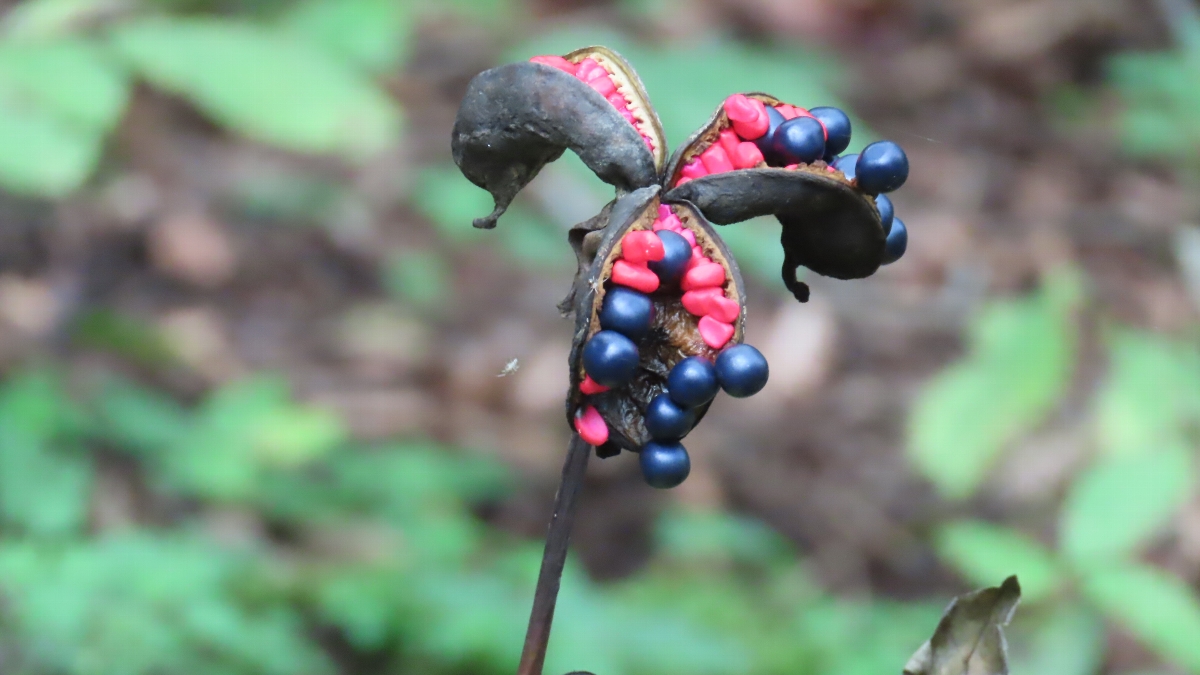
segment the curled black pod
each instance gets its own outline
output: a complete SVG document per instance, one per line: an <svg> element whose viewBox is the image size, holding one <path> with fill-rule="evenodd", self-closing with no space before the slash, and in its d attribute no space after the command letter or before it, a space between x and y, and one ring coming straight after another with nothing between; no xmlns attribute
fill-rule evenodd
<svg viewBox="0 0 1200 675"><path fill-rule="evenodd" d="M567 149L572 149L597 176L623 193L658 183L660 165L643 136L603 95L571 74L540 63L525 62L504 65L479 73L469 84L454 125L451 148L454 161L469 180L492 193L496 205L492 213L474 221L475 227L491 229L518 192L548 163L557 159ZM661 130L636 76L630 72L617 78L626 92L643 100L638 113L648 118L645 133L656 134L657 152L664 152ZM605 66L616 72L628 67L619 56L605 50ZM588 50L580 50L567 56L583 60Z"/></svg>
<svg viewBox="0 0 1200 675"><path fill-rule="evenodd" d="M612 276L614 264L622 255L621 242L628 233L638 230L650 231L659 215L659 187L651 186L617 198L608 209L607 224L588 235L596 237L594 250L581 256L581 266L574 290L575 331L570 356L570 389L566 404L567 423L574 425L579 410L593 405L609 427L609 441L597 451L604 456L614 454L620 449L638 451L651 440L645 424L645 412L652 399L666 390L667 377L673 367L688 357L697 356L713 362L723 348L741 343L743 339L745 316L744 282L737 265L728 249L696 207L684 202L669 204L674 214L693 235L706 256L723 267L725 274L724 294L738 304L737 318L732 322L733 332L726 345L715 348L706 343L698 328L701 318L688 312L681 302L682 288L667 285L649 294L655 306L654 321L648 335L638 342L640 360L637 373L627 385L604 392L588 394L580 389L586 375L582 362L583 347L600 330L599 315L605 296L613 287ZM707 403L695 409L697 424L709 407Z"/></svg>

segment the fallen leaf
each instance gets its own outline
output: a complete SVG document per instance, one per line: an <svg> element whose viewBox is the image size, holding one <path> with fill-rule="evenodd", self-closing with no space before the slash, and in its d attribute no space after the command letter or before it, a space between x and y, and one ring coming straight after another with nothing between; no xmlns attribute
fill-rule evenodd
<svg viewBox="0 0 1200 675"><path fill-rule="evenodd" d="M1020 586L1015 576L1010 576L1000 586L978 590L955 598L947 608L933 635L913 656L905 667L904 675L1008 675L1007 648L1003 628L1008 625L1020 599Z"/></svg>

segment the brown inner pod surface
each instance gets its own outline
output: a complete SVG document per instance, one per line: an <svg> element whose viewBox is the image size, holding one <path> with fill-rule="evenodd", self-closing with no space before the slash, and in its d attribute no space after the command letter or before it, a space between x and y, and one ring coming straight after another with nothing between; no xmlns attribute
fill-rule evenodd
<svg viewBox="0 0 1200 675"><path fill-rule="evenodd" d="M719 351L704 342L698 330L699 317L692 315L681 304L682 290L677 286L664 286L650 295L656 310L654 323L648 335L638 343L640 360L638 370L630 383L599 394L585 395L578 389L586 374L582 365L582 351L589 338L600 330L599 313L606 293L613 286L610 278L613 265L621 255L621 239L632 230L652 230L659 207L658 188L654 187L637 191L618 199L610 210L608 226L592 234L604 232L594 255L586 268L581 267L575 290L576 331L570 356L571 388L567 403L567 419L572 425L576 411L587 405L594 405L609 426L610 436L609 445L637 452L650 439L644 424L644 411L651 400L665 390L667 376L674 365L693 355L714 361ZM745 316L744 284L739 270L729 251L697 209L689 203L670 204L674 213L693 234L705 254L724 268L726 277L725 294L738 302L740 309L729 346L743 341ZM697 409L697 424L709 408L706 404ZM614 454L613 448L599 450L603 454Z"/></svg>

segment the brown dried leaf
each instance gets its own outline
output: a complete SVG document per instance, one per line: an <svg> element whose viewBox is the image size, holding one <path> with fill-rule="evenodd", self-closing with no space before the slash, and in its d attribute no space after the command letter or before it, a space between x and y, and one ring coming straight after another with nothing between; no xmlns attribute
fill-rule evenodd
<svg viewBox="0 0 1200 675"><path fill-rule="evenodd" d="M1008 675L1007 648L1003 628L1008 625L1020 599L1020 586L1015 576L1010 576L999 587L985 588L955 598L947 608L932 637L914 655L905 667L904 675Z"/></svg>

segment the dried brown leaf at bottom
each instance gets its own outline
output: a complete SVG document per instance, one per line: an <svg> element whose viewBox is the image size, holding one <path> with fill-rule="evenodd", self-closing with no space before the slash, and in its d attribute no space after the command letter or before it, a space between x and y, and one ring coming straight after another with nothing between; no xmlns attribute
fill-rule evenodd
<svg viewBox="0 0 1200 675"><path fill-rule="evenodd" d="M1010 576L998 587L985 588L958 597L951 601L931 638L914 655L904 669L904 675L1008 675L1007 646L1003 630L1009 623L1020 599L1020 586L1015 576Z"/></svg>

